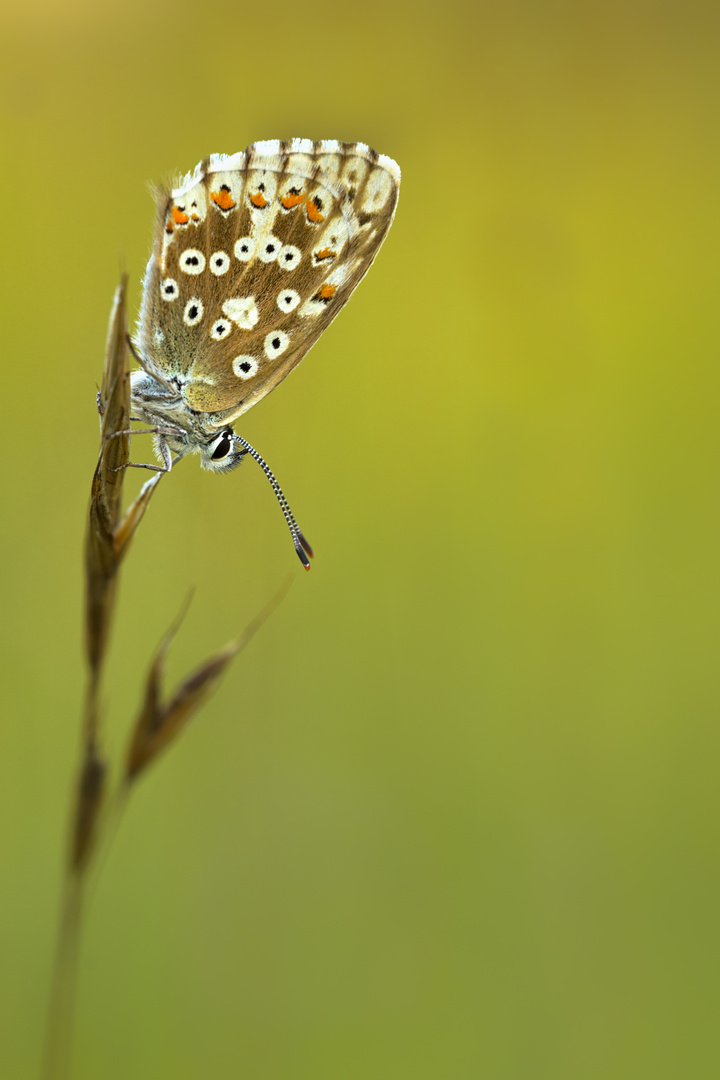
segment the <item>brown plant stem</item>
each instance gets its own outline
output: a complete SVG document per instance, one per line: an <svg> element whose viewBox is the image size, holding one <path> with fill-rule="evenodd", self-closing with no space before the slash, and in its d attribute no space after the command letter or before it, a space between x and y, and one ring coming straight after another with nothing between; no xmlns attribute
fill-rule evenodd
<svg viewBox="0 0 720 1080"><path fill-rule="evenodd" d="M42 1075L45 1080L65 1080L70 1075L71 1039L78 955L88 865L95 848L105 790L107 768L101 752L101 721L100 692L121 560L128 543L118 545L116 534L119 527L125 463L129 456L130 403L126 305L127 275L123 275L115 295L106 343L102 385L98 397L101 431L101 448L92 483L85 551L86 592L85 635L88 673L81 733L80 762L73 791L69 846L54 969L52 978Z"/></svg>
<svg viewBox="0 0 720 1080"><path fill-rule="evenodd" d="M127 279L124 275L115 296L107 337L102 385L97 398L101 420L101 447L92 482L85 550L86 599L85 612L85 637L88 673L81 729L80 761L73 789L70 833L54 966L52 975L41 1080L69 1080L71 1073L71 1045L80 941L88 894L88 874L91 867L98 868L99 840L107 840L109 823L116 825L134 782L171 745L219 683L229 665L287 593L287 582L240 636L210 657L185 679L166 701L162 689L165 656L187 610L187 604L157 649L146 680L143 698L132 732L123 770L110 801L106 793L108 770L102 746L100 695L121 565L164 471L156 472L121 517L123 479L129 462L130 414L130 378L125 298Z"/></svg>
<svg viewBox="0 0 720 1080"><path fill-rule="evenodd" d="M71 1046L77 972L77 963L84 891L82 879L72 874L67 879L64 885L51 988L42 1070L43 1080L66 1080L70 1076Z"/></svg>

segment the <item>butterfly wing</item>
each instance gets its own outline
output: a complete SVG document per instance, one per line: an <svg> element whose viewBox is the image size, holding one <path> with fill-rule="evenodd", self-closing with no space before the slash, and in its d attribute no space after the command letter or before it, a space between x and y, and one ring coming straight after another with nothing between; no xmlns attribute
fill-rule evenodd
<svg viewBox="0 0 720 1080"><path fill-rule="evenodd" d="M360 143L295 141L258 143L232 158L216 155L204 162L175 189L159 195L161 223L145 278L137 344L149 368L166 378L180 377L187 406L199 412L210 413L217 424L231 422L259 401L290 373L341 309L371 265L393 221L401 173L395 162Z"/></svg>

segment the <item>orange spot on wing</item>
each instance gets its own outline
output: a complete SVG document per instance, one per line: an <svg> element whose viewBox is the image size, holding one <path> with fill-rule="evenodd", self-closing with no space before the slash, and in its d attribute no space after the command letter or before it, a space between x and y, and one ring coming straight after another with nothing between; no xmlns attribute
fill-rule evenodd
<svg viewBox="0 0 720 1080"><path fill-rule="evenodd" d="M223 187L220 191L210 193L211 200L222 210L228 210L234 207L236 204L232 197L230 191Z"/></svg>
<svg viewBox="0 0 720 1080"><path fill-rule="evenodd" d="M308 198L306 202L308 218L312 223L321 223L324 219L324 215L321 214L313 198Z"/></svg>
<svg viewBox="0 0 720 1080"><path fill-rule="evenodd" d="M282 206L286 209L290 209L298 205L303 201L304 197L302 194L289 194L280 199Z"/></svg>
<svg viewBox="0 0 720 1080"><path fill-rule="evenodd" d="M165 231L170 234L172 233L174 228L173 223L170 219L168 219L165 226Z"/></svg>
<svg viewBox="0 0 720 1080"><path fill-rule="evenodd" d="M189 216L177 207L173 207L171 211L173 220L176 224L181 225L186 224L189 220Z"/></svg>
<svg viewBox="0 0 720 1080"><path fill-rule="evenodd" d="M253 205L258 208L263 208L267 205L267 201L263 196L262 192L257 192L257 193L250 195L250 200Z"/></svg>
<svg viewBox="0 0 720 1080"><path fill-rule="evenodd" d="M328 300L336 293L336 287L331 284L324 284L318 291L317 295L319 299Z"/></svg>
<svg viewBox="0 0 720 1080"><path fill-rule="evenodd" d="M333 250L328 247L326 247L321 250L315 253L316 259L321 260L332 258L336 257L337 253Z"/></svg>
<svg viewBox="0 0 720 1080"><path fill-rule="evenodd" d="M198 215L194 213L191 216L192 221L199 221L200 219Z"/></svg>

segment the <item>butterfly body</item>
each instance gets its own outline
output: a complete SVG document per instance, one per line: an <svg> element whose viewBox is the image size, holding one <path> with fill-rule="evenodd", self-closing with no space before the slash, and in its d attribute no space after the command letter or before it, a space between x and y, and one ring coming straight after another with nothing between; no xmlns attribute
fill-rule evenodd
<svg viewBox="0 0 720 1080"><path fill-rule="evenodd" d="M158 428L158 450L169 468L170 452L180 456L199 450L204 467L227 472L247 452L234 450L232 423L278 385L298 364L345 303L370 266L393 220L401 174L395 162L360 143L296 140L260 142L233 156L212 155L172 189L158 192L159 223L143 286L143 299L134 345L143 370L133 373L131 384L133 412Z"/></svg>

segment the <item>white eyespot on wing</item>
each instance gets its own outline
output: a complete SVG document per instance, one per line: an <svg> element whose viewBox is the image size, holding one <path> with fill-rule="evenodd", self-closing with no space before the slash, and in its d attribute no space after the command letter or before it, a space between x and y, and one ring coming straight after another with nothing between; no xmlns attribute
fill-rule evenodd
<svg viewBox="0 0 720 1080"><path fill-rule="evenodd" d="M276 237L272 235L268 235L259 242L257 254L260 261L264 263L271 263L276 260L283 247L282 242Z"/></svg>
<svg viewBox="0 0 720 1080"><path fill-rule="evenodd" d="M248 262L254 257L256 248L256 240L248 235L237 240L234 246L234 252L235 256L239 261Z"/></svg>
<svg viewBox="0 0 720 1080"><path fill-rule="evenodd" d="M300 302L300 294L293 290L289 289L284 289L278 294L276 302L279 309L284 312L289 312L294 310Z"/></svg>
<svg viewBox="0 0 720 1080"><path fill-rule="evenodd" d="M233 360L232 368L235 375L244 380L251 378L257 373L258 367L258 362L254 357L247 355L240 355Z"/></svg>
<svg viewBox="0 0 720 1080"><path fill-rule="evenodd" d="M210 335L213 340L223 340L228 336L232 329L232 324L230 320L224 319L219 319L213 324Z"/></svg>
<svg viewBox="0 0 720 1080"><path fill-rule="evenodd" d="M275 330L268 334L264 340L264 349L266 356L270 359L274 359L281 355L286 351L290 341L289 335L283 331L279 330Z"/></svg>
<svg viewBox="0 0 720 1080"><path fill-rule="evenodd" d="M178 262L181 271L190 275L198 275L204 271L206 263L205 255L197 249L192 248L188 248L180 254Z"/></svg>
<svg viewBox="0 0 720 1080"><path fill-rule="evenodd" d="M242 329L252 329L259 320L259 311L253 295L248 297L233 297L223 303L222 310L224 314Z"/></svg>
<svg viewBox="0 0 720 1080"><path fill-rule="evenodd" d="M176 281L170 278L166 278L161 282L160 289L161 296L164 300L169 302L175 300L179 294L179 289Z"/></svg>
<svg viewBox="0 0 720 1080"><path fill-rule="evenodd" d="M230 258L224 251L216 251L210 257L210 271L216 276L221 276L226 273L230 266Z"/></svg>
<svg viewBox="0 0 720 1080"><path fill-rule="evenodd" d="M281 268L288 271L295 269L300 262L302 257L302 253L300 248L290 244L282 246L278 258L278 263Z"/></svg>
<svg viewBox="0 0 720 1080"><path fill-rule="evenodd" d="M186 304L183 315L183 320L187 326L192 326L197 325L202 319L204 312L204 308L201 300L196 297L192 297Z"/></svg>

